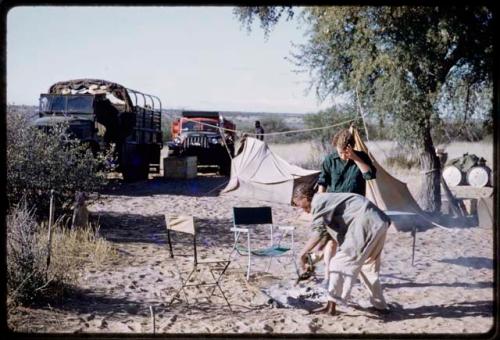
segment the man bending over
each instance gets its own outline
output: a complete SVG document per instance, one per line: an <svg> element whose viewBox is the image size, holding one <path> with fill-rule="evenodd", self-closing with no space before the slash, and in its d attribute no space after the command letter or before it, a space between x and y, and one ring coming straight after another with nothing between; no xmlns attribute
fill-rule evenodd
<svg viewBox="0 0 500 340"><path fill-rule="evenodd" d="M366 198L358 194L346 193L319 193L315 195L313 190L306 186L298 186L294 192L294 203L313 216L312 233L299 255L299 260L302 270L306 269L307 255L327 234L338 249L325 269L329 271L327 284L329 296L325 305L311 312L316 313L322 313L335 314L337 300L348 300L353 285L359 274L370 295L370 301L376 309L386 311L388 308L384 298L379 278L382 250L390 220L382 211Z"/></svg>

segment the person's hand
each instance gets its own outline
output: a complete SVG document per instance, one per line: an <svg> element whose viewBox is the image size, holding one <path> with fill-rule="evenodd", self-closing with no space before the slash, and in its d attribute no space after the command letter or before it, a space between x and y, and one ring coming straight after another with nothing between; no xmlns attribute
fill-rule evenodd
<svg viewBox="0 0 500 340"><path fill-rule="evenodd" d="M299 258L299 264L302 271L303 272L305 272L307 269L307 255L305 254L301 254Z"/></svg>
<svg viewBox="0 0 500 340"><path fill-rule="evenodd" d="M352 160L355 161L359 161L360 159L356 153L354 151L352 147L353 146L348 145L345 149L345 154L347 158Z"/></svg>

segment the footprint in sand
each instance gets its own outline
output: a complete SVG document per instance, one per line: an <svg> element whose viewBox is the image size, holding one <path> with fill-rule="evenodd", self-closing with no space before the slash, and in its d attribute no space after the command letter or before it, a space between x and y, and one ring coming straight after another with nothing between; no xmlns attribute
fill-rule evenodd
<svg viewBox="0 0 500 340"><path fill-rule="evenodd" d="M102 319L100 324L99 327L101 329L107 328L108 326L108 321L107 323L106 319Z"/></svg>
<svg viewBox="0 0 500 340"><path fill-rule="evenodd" d="M322 328L322 324L319 319L320 318L314 318L309 324L308 326L310 331L313 333L315 333Z"/></svg>
<svg viewBox="0 0 500 340"><path fill-rule="evenodd" d="M174 314L170 319L168 324L165 326L164 330L168 330L169 328L173 326L176 321L178 317L177 314Z"/></svg>
<svg viewBox="0 0 500 340"><path fill-rule="evenodd" d="M272 333L273 331L273 329L270 325L266 324L265 324L263 328L267 333Z"/></svg>

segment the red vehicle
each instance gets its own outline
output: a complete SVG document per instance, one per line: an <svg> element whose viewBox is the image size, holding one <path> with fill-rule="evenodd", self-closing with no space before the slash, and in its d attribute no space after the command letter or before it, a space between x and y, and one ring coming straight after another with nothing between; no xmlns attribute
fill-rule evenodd
<svg viewBox="0 0 500 340"><path fill-rule="evenodd" d="M224 118L219 112L207 111L182 111L182 118L178 118L172 123L171 130L173 140L168 142L169 154L181 156L197 156L198 165L215 165L219 167L219 172L223 175L230 175L231 158L234 157L235 124ZM222 129L228 129L233 131L224 130Z"/></svg>

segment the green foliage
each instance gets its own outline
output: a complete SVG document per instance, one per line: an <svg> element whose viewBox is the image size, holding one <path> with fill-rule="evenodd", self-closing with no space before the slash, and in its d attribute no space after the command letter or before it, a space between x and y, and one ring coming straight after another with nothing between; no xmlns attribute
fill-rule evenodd
<svg viewBox="0 0 500 340"><path fill-rule="evenodd" d="M286 20L292 19L294 15L294 12L290 6L271 7L269 6L260 6L248 7L242 6L240 7L236 7L233 11L233 13L243 25L247 27L247 31L251 31L252 24L255 16L259 17L260 21L260 25L264 32L267 37L271 29L280 19L285 12L287 15Z"/></svg>
<svg viewBox="0 0 500 340"><path fill-rule="evenodd" d="M265 131L265 133L284 132L288 131L293 130L285 121L284 119L277 116L273 116L275 117L270 117L260 120L261 124ZM295 133L289 134L283 134L266 136L266 141L269 143L289 143L296 142L301 140L301 134ZM254 130L251 131L254 132Z"/></svg>
<svg viewBox="0 0 500 340"><path fill-rule="evenodd" d="M445 92L459 98L460 80L466 79L468 86L474 86L478 89L487 89L490 83L493 61L493 12L485 7L416 7L404 6L394 7L344 6L326 7L307 7L302 13L303 22L308 26L308 41L298 47L292 58L296 66L310 72L319 98L348 93L371 116L390 118L394 123L394 134L399 141L411 143L423 148L422 142L433 143L424 137L432 128L432 122L439 116L438 101ZM251 7L239 11L239 20L244 23L251 23L254 17L259 18L264 27L274 26L280 17L266 15L280 9L274 8Z"/></svg>
<svg viewBox="0 0 500 340"><path fill-rule="evenodd" d="M59 208L63 204L67 205L72 202L76 191L91 192L96 190L106 183L105 174L109 167L112 149L106 154L100 154L96 158L87 146L81 144L78 140L70 138L65 124L57 125L48 133L30 125L25 116L15 111L8 110L7 119L7 194L9 205L17 204L22 197L26 198L28 206L36 206L37 215L41 216L48 213L49 198L50 190L55 190Z"/></svg>
<svg viewBox="0 0 500 340"><path fill-rule="evenodd" d="M476 85L484 88L492 83L494 22L492 10L486 7L460 6L380 6L376 7L362 6L344 6L328 7L306 7L302 17L308 28L308 41L299 46L292 59L298 68L311 73L318 98L323 99L329 96L350 94L355 101L367 114L367 119L375 116L389 118L393 124L393 134L401 144L419 150L422 168L428 170L434 168L437 161L432 138L432 126L440 119L439 102L443 92L458 93L460 80L466 80L467 88ZM438 174L432 173L423 179L423 209L431 211L439 210L440 188ZM255 16L267 25L273 25L278 21L265 15L261 9L240 12L240 21L244 22Z"/></svg>
<svg viewBox="0 0 500 340"><path fill-rule="evenodd" d="M343 107L333 107L329 109L321 111L315 114L310 114L304 117L304 121L307 128L316 128L323 127L353 120L354 125L357 126L362 137L365 137L364 129L358 116L353 107L345 106ZM348 128L350 124L346 122L345 124L337 126L331 129L326 129L316 130L309 132L309 138L312 139L312 143L315 145L315 149L319 149L325 154L329 153L334 150L331 145L331 140L336 133L342 129Z"/></svg>

